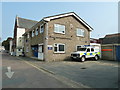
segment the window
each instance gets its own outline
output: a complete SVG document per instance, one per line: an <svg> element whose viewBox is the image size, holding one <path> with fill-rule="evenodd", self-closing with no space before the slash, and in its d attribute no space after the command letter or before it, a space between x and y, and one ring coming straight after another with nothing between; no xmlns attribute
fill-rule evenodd
<svg viewBox="0 0 120 90"><path fill-rule="evenodd" d="M38 26L36 29L36 33L35 31L36 35L38 35Z"/></svg>
<svg viewBox="0 0 120 90"><path fill-rule="evenodd" d="M64 25L54 24L54 32L57 33L65 34L65 26Z"/></svg>
<svg viewBox="0 0 120 90"><path fill-rule="evenodd" d="M88 47L87 52L90 52L90 49Z"/></svg>
<svg viewBox="0 0 120 90"><path fill-rule="evenodd" d="M77 51L80 51L78 50L82 47L81 46L77 46Z"/></svg>
<svg viewBox="0 0 120 90"><path fill-rule="evenodd" d="M91 51L94 52L94 50L95 49L91 48Z"/></svg>
<svg viewBox="0 0 120 90"><path fill-rule="evenodd" d="M54 44L54 52L61 53L65 53L65 44Z"/></svg>
<svg viewBox="0 0 120 90"><path fill-rule="evenodd" d="M77 33L76 31L77 36L81 36L84 37L84 30L82 29L77 28Z"/></svg>
<svg viewBox="0 0 120 90"><path fill-rule="evenodd" d="M35 31L33 29L32 33L32 37L34 37L34 35Z"/></svg>
<svg viewBox="0 0 120 90"><path fill-rule="evenodd" d="M26 50L26 52L29 52L29 49L27 45Z"/></svg>
<svg viewBox="0 0 120 90"><path fill-rule="evenodd" d="M78 48L77 46L77 51L86 51L86 48Z"/></svg>
<svg viewBox="0 0 120 90"><path fill-rule="evenodd" d="M40 33L43 33L44 31L44 26L42 24L40 27Z"/></svg>
<svg viewBox="0 0 120 90"><path fill-rule="evenodd" d="M27 38L29 38L29 32L27 35Z"/></svg>

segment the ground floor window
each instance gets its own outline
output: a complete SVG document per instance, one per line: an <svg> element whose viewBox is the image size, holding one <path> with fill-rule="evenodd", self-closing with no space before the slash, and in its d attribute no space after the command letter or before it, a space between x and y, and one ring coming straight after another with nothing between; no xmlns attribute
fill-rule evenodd
<svg viewBox="0 0 120 90"><path fill-rule="evenodd" d="M54 52L59 53L65 53L65 44L60 44L56 43L58 44L54 44Z"/></svg>

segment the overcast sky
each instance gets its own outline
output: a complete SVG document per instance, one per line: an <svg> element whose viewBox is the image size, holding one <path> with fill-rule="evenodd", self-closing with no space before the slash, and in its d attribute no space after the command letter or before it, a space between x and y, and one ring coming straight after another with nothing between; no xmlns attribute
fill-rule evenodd
<svg viewBox="0 0 120 90"><path fill-rule="evenodd" d="M9 37L13 37L13 33L15 20L16 15L18 15L20 17L38 21L42 19L44 17L59 14L69 12L74 12L77 14L84 20L94 29L91 33L91 38L99 38L103 37L107 34L113 34L118 32L118 3L116 2L60 2L62 3L58 2L3 2L2 5L2 40L8 39L6 38Z"/></svg>

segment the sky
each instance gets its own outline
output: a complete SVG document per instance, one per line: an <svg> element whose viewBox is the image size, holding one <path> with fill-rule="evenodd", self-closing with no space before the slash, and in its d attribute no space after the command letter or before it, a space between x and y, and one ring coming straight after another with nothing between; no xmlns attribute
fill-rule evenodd
<svg viewBox="0 0 120 90"><path fill-rule="evenodd" d="M113 34L118 32L118 3L116 2L2 2L2 41L6 39L8 38L6 37L13 37L14 26L16 14L17 15L20 17L28 19L40 21L43 17L54 15L61 14L61 13L74 12L77 14L84 20L94 29L91 33L90 37L93 38L99 38L103 37L107 34Z"/></svg>

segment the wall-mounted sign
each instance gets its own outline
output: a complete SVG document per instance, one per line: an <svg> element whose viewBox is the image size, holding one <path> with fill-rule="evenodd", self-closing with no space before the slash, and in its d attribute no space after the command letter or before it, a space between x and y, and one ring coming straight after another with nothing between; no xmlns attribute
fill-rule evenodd
<svg viewBox="0 0 120 90"><path fill-rule="evenodd" d="M48 45L48 50L52 50L53 46L52 45Z"/></svg>

